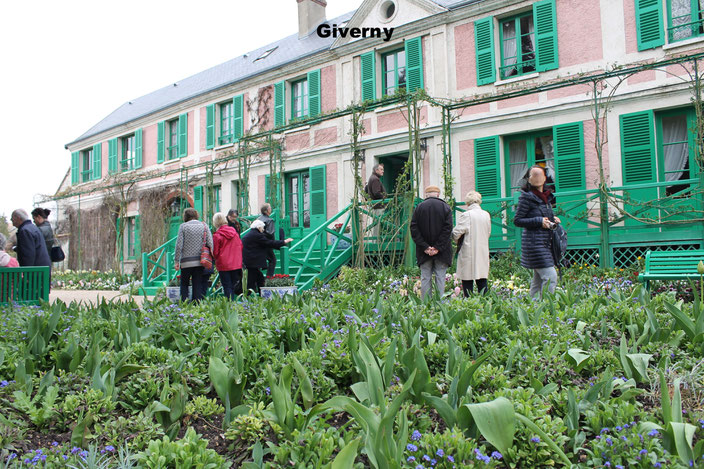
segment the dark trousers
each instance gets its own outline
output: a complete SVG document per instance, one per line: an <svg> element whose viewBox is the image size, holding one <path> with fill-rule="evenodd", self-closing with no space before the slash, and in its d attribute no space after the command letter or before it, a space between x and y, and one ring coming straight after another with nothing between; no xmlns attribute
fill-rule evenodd
<svg viewBox="0 0 704 469"><path fill-rule="evenodd" d="M260 269L252 268L247 268L247 289L254 291L255 295L260 293L260 288L265 285L265 277Z"/></svg>
<svg viewBox="0 0 704 469"><path fill-rule="evenodd" d="M223 288L224 296L232 300L236 295L242 294L242 268L237 270L227 271L223 271L219 272L220 278Z"/></svg>
<svg viewBox="0 0 704 469"><path fill-rule="evenodd" d="M273 249L268 249L267 254L267 262L268 264L266 276L271 277L275 275L276 259L275 254Z"/></svg>
<svg viewBox="0 0 704 469"><path fill-rule="evenodd" d="M199 267L181 268L180 287L181 300L185 302L188 300L188 288L192 280L192 301L200 301L204 296L204 273L203 275L204 268L200 265Z"/></svg>
<svg viewBox="0 0 704 469"><path fill-rule="evenodd" d="M473 293L473 289L475 281L473 280L462 280L462 284L464 296L467 297ZM486 293L488 290L487 279L486 278L482 279L477 279L476 282L478 292L482 294Z"/></svg>

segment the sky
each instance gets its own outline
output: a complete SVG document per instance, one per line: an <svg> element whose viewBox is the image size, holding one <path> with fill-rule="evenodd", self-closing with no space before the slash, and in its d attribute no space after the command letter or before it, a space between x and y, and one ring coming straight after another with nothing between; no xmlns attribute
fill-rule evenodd
<svg viewBox="0 0 704 469"><path fill-rule="evenodd" d="M4 2L0 19L0 138L4 145L0 175L0 215L9 216L16 207L31 210L42 195L55 193L70 167L70 152L64 148L65 144L75 139L124 103L294 33L298 31L296 0L201 0L197 2L180 0L132 0L110 1L82 0L38 0L33 2ZM357 9L363 0L327 0L326 17L331 19ZM54 203L41 205L51 208Z"/></svg>

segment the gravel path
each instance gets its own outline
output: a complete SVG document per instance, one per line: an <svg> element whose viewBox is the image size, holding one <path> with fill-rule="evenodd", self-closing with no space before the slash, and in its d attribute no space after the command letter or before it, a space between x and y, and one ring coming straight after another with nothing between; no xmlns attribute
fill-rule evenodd
<svg viewBox="0 0 704 469"><path fill-rule="evenodd" d="M116 301L128 301L129 297L127 294L116 291L82 290L64 290L52 289L49 296L50 301L52 304L55 300L59 299L66 303L74 301L86 303L99 303L104 297L106 301L109 301L116 298ZM135 296L133 297L140 305L144 300L144 296ZM149 299L153 299L153 297L148 297Z"/></svg>

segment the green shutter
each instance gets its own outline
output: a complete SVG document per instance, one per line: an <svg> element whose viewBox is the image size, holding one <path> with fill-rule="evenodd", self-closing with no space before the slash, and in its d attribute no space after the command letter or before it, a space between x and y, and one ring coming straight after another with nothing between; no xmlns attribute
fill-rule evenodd
<svg viewBox="0 0 704 469"><path fill-rule="evenodd" d="M645 184L657 181L655 165L655 143L653 127L654 114L653 110L622 115L620 117L620 128L623 182L623 186ZM649 202L658 198L658 191L656 187L647 187L642 189L628 190L626 194L630 199L636 201L636 205L626 204L626 211L640 217L657 219L658 215L658 209L644 210L638 206L638 202ZM639 225L637 221L626 218L625 225Z"/></svg>
<svg viewBox="0 0 704 469"><path fill-rule="evenodd" d="M321 92L320 69L308 72L307 77L308 83L309 117L315 117L321 113Z"/></svg>
<svg viewBox="0 0 704 469"><path fill-rule="evenodd" d="M658 47L664 45L664 24L661 0L635 0L635 10L638 50L640 51Z"/></svg>
<svg viewBox="0 0 704 469"><path fill-rule="evenodd" d="M476 68L477 74L477 84L481 85L493 83L496 79L495 55L494 44L494 24L493 17L489 17L474 22L475 36Z"/></svg>
<svg viewBox="0 0 704 469"><path fill-rule="evenodd" d="M158 124L157 149L157 163L163 163L165 158L165 121L160 121Z"/></svg>
<svg viewBox="0 0 704 469"><path fill-rule="evenodd" d="M140 127L135 133L135 159L134 168L137 169L142 167L142 160L143 138L143 131Z"/></svg>
<svg viewBox="0 0 704 469"><path fill-rule="evenodd" d="M118 167L118 140L119 139L115 138L108 141L108 173L113 174L117 173Z"/></svg>
<svg viewBox="0 0 704 469"><path fill-rule="evenodd" d="M244 104L243 95L239 94L233 98L233 121L234 141L238 140L242 137L244 130Z"/></svg>
<svg viewBox="0 0 704 469"><path fill-rule="evenodd" d="M214 148L215 144L215 105L211 104L206 107L206 149L210 149Z"/></svg>
<svg viewBox="0 0 704 469"><path fill-rule="evenodd" d="M188 152L188 131L187 127L188 117L187 113L185 113L178 116L178 156L183 157L187 156Z"/></svg>
<svg viewBox="0 0 704 469"><path fill-rule="evenodd" d="M418 37L405 41L406 73L407 80L406 83L407 91L412 92L424 88L423 73L422 46L422 37Z"/></svg>
<svg viewBox="0 0 704 469"><path fill-rule="evenodd" d="M583 122L569 123L553 127L553 134L555 157L556 187L558 191L585 189L585 183L584 147L583 136Z"/></svg>
<svg viewBox="0 0 704 469"><path fill-rule="evenodd" d="M493 136L484 138L476 139L474 143L475 159L475 183L476 191L480 193L485 198L491 198L500 197L500 179L499 156L499 136Z"/></svg>
<svg viewBox="0 0 704 469"><path fill-rule="evenodd" d="M71 184L74 185L80 183L80 152L76 151L71 153Z"/></svg>
<svg viewBox="0 0 704 469"><path fill-rule="evenodd" d="M376 100L376 76L375 51L371 51L360 55L361 79L361 95L362 101L372 101Z"/></svg>
<svg viewBox="0 0 704 469"><path fill-rule="evenodd" d="M93 180L97 180L101 179L102 175L102 147L101 143L98 143L93 146L92 177Z"/></svg>
<svg viewBox="0 0 704 469"><path fill-rule="evenodd" d="M274 123L275 127L281 126L285 124L285 81L280 81L274 85L275 96L274 109Z"/></svg>
<svg viewBox="0 0 704 469"><path fill-rule="evenodd" d="M140 216L138 215L134 217L134 235L135 255L136 259L141 260L141 235Z"/></svg>
<svg viewBox="0 0 704 469"><path fill-rule="evenodd" d="M204 208L203 198L204 186L196 186L193 190L193 203L194 207L193 208L197 211L200 218L202 220L204 216L203 210Z"/></svg>
<svg viewBox="0 0 704 469"><path fill-rule="evenodd" d="M543 0L533 4L533 10L536 38L536 70L540 72L558 68L558 37L555 0Z"/></svg>
<svg viewBox="0 0 704 469"><path fill-rule="evenodd" d="M310 208L311 228L315 228L325 223L327 219L326 212L326 165L311 167L309 170L310 192Z"/></svg>

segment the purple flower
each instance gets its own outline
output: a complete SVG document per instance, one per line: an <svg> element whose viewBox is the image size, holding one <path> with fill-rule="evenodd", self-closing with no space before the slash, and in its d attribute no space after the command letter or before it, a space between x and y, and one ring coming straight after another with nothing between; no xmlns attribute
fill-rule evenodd
<svg viewBox="0 0 704 469"><path fill-rule="evenodd" d="M535 436L530 439L531 442L535 443L539 443L541 441L539 437Z"/></svg>
<svg viewBox="0 0 704 469"><path fill-rule="evenodd" d="M418 430L414 430L414 431L410 438L411 438L412 441L417 441L421 439L422 435Z"/></svg>
<svg viewBox="0 0 704 469"><path fill-rule="evenodd" d="M447 459L448 461L454 463L455 461L453 456L449 455L448 454Z"/></svg>
<svg viewBox="0 0 704 469"><path fill-rule="evenodd" d="M408 460L406 461L410 463L415 462L416 458L414 456L410 456L406 459Z"/></svg>
<svg viewBox="0 0 704 469"><path fill-rule="evenodd" d="M493 451L495 452L492 452L491 456L493 459L500 460L502 459L502 454L497 451Z"/></svg>
<svg viewBox="0 0 704 469"><path fill-rule="evenodd" d="M648 436L654 437L659 436L659 433L657 429L652 429L648 433L647 432Z"/></svg>
<svg viewBox="0 0 704 469"><path fill-rule="evenodd" d="M409 451L414 452L418 450L417 446L409 443L406 448Z"/></svg>
<svg viewBox="0 0 704 469"><path fill-rule="evenodd" d="M431 459L429 455L425 454L426 455L423 455L422 459L427 462L430 462Z"/></svg>
<svg viewBox="0 0 704 469"><path fill-rule="evenodd" d="M265 391L266 395L270 395L271 392L270 387L267 386L265 389Z"/></svg>
<svg viewBox="0 0 704 469"><path fill-rule="evenodd" d="M442 449L438 449L436 453L436 456L441 457L445 456L444 455L444 451Z"/></svg>

